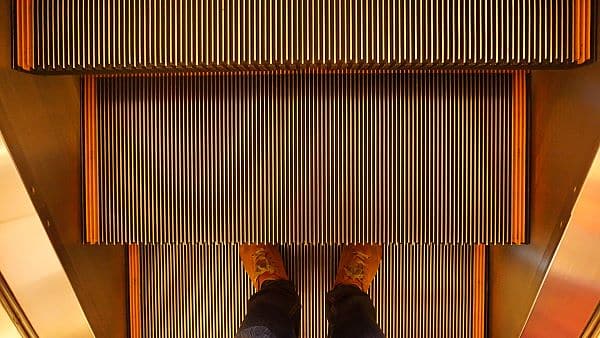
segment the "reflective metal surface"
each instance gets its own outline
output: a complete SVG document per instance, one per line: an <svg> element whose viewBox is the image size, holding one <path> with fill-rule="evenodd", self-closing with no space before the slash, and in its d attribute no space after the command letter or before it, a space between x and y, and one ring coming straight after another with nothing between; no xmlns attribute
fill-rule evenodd
<svg viewBox="0 0 600 338"><path fill-rule="evenodd" d="M12 290L0 272L0 307L2 307L0 315L0 337L12 337L16 336L25 338L32 337L38 337L36 332Z"/></svg>
<svg viewBox="0 0 600 338"><path fill-rule="evenodd" d="M490 337L517 337L523 329L529 312L568 220L573 206L600 143L600 96L600 65L594 64L582 68L566 71L532 71L530 105L531 109L530 138L531 153L530 162L530 179L531 185L529 244L520 246L490 246L490 293L490 319L489 323Z"/></svg>
<svg viewBox="0 0 600 338"><path fill-rule="evenodd" d="M95 337L69 280L37 214L30 200L26 189L8 152L4 147L2 135L0 132L0 267L2 276L26 318L39 337Z"/></svg>
<svg viewBox="0 0 600 338"><path fill-rule="evenodd" d="M23 337L17 329L11 318L6 310L0 305L0 336L6 338L21 338Z"/></svg>
<svg viewBox="0 0 600 338"><path fill-rule="evenodd" d="M573 337L580 336L600 302L600 152L598 151L596 157L582 186L563 235L557 248L536 298L521 337Z"/></svg>

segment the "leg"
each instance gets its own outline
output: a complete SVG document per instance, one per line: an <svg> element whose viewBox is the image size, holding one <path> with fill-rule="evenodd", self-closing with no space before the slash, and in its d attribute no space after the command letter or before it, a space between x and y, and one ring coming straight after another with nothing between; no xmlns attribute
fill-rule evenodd
<svg viewBox="0 0 600 338"><path fill-rule="evenodd" d="M364 245L351 245L343 249L336 277L334 289L327 294L326 303L326 311L329 324L329 336L333 338L351 337L374 338L384 337L383 333L376 323L375 316L375 310L369 297L366 293L377 271L381 258L382 246Z"/></svg>
<svg viewBox="0 0 600 338"><path fill-rule="evenodd" d="M276 281L267 281L262 284L260 291L253 295L248 302L248 310L245 318L236 337L285 337L293 338L297 336L300 318L300 307L299 298L295 290L293 284L289 281L280 280ZM264 334L255 334L260 332Z"/></svg>
<svg viewBox="0 0 600 338"><path fill-rule="evenodd" d="M326 308L327 318L329 322L329 336L333 338L351 337L372 338L385 337L375 321L375 310L368 295L355 286L349 285L337 285L332 291L328 292L326 300Z"/></svg>
<svg viewBox="0 0 600 338"><path fill-rule="evenodd" d="M248 308L246 316L236 336L240 338L261 337L269 338L274 337L294 338L298 335L300 320L300 305L299 298L292 282L288 280L282 260L276 247L263 245L240 245L240 253L245 269L258 292L252 296L248 302Z"/></svg>

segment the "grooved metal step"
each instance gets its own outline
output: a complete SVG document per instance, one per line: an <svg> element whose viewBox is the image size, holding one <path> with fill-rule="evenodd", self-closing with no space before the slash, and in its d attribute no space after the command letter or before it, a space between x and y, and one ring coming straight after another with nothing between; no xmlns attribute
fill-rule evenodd
<svg viewBox="0 0 600 338"><path fill-rule="evenodd" d="M14 29L16 33L14 64L21 69L38 72L61 72L189 70L256 70L316 67L338 68L425 67L556 67L580 64L595 57L590 41L596 23L592 22L595 4L590 0L495 1L461 0L426 2L407 0L402 1L384 0L376 2L348 1L302 1L298 0L218 1L134 0L130 1L86 0L61 1L51 0L14 0Z"/></svg>
<svg viewBox="0 0 600 338"><path fill-rule="evenodd" d="M240 261L237 245L168 245L133 245L129 247L131 337L232 337L242 321L246 311L246 302L253 293L253 289ZM377 320L387 337L484 337L486 305L485 247L481 245L384 245L383 261L370 291L377 313ZM340 248L335 246L323 246L283 245L281 249L290 278L295 282L301 299L301 337L322 337L326 336L325 292L333 286Z"/></svg>
<svg viewBox="0 0 600 338"><path fill-rule="evenodd" d="M525 231L525 197L526 117L525 74L521 72L347 72L339 73L299 73L230 75L204 74L160 75L130 77L85 77L84 100L86 240L91 243L217 243L252 242L331 244L353 242L407 243L523 243Z"/></svg>

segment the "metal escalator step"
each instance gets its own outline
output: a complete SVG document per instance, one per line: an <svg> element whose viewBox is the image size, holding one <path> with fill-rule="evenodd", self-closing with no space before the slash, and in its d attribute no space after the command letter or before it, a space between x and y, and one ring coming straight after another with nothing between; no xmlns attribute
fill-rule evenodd
<svg viewBox="0 0 600 338"><path fill-rule="evenodd" d="M84 104L86 240L91 243L228 243L251 242L330 244L354 242L405 243L523 243L525 231L526 90L524 72L347 72L340 73L224 74L192 74L121 77L85 77Z"/></svg>
<svg viewBox="0 0 600 338"><path fill-rule="evenodd" d="M129 247L130 257L131 337L233 337L246 312L246 302L254 291L240 261L237 245L167 245L133 245ZM485 247L481 245L384 245L383 261L370 292L377 314L377 320L387 337L484 337L486 305ZM325 293L333 284L340 248L336 246L282 245L281 249L290 277L296 284L301 300L301 333L303 337L325 337L327 326L325 312Z"/></svg>
<svg viewBox="0 0 600 338"><path fill-rule="evenodd" d="M281 0L245 2L226 1L209 2L165 0L107 1L76 0L65 2L50 0L13 0L16 46L13 57L15 66L25 70L39 72L108 72L174 70L259 70L316 67L338 68L343 67L358 68L485 67L555 67L580 64L596 56L591 39L595 6L591 0L496 1L492 3L475 0L456 0L431 2L383 0L377 3L356 1L319 1Z"/></svg>

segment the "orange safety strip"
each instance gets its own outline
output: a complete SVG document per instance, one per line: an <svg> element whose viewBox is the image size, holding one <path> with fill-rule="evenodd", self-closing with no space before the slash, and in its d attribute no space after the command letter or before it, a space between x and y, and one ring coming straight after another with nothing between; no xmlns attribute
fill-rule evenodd
<svg viewBox="0 0 600 338"><path fill-rule="evenodd" d="M575 62L579 64L581 59L580 54L580 21L581 23L580 17L581 7L580 0L574 0L573 5L573 57Z"/></svg>
<svg viewBox="0 0 600 338"><path fill-rule="evenodd" d="M526 96L527 95L526 88L526 84L525 71L522 71L520 75L521 109L521 119L522 127L520 131L520 138L521 142L520 147L520 166L519 170L520 178L520 205L519 203L520 211L520 243L525 243L525 222L526 200L526 141L527 119Z"/></svg>
<svg viewBox="0 0 600 338"><path fill-rule="evenodd" d="M21 8L22 0L17 0L16 3L16 25L17 53L17 65L22 68L23 63L22 59L23 47L22 48L23 41L22 43L23 37L22 28L23 26L21 22L22 21L21 14L22 10Z"/></svg>
<svg viewBox="0 0 600 338"><path fill-rule="evenodd" d="M591 56L591 0L574 0L573 5L573 56L574 60L577 64L581 64L589 60Z"/></svg>
<svg viewBox="0 0 600 338"><path fill-rule="evenodd" d="M486 269L485 262L485 245L474 245L473 276L473 334L473 338L481 338L485 337L486 309L486 296L485 291L486 287L486 277L485 273Z"/></svg>
<svg viewBox="0 0 600 338"><path fill-rule="evenodd" d="M585 25L584 29L585 35L585 56L584 54L585 61L589 60L591 57L591 0L585 0L585 13L586 11L585 20Z"/></svg>
<svg viewBox="0 0 600 338"><path fill-rule="evenodd" d="M91 220L90 185L90 159L90 148L89 144L90 142L89 113L88 102L89 92L88 77L83 77L83 91L84 89L83 98L84 106L83 110L84 134L84 154L85 162L84 160L85 190L85 231L86 243L92 243L92 235L90 229Z"/></svg>
<svg viewBox="0 0 600 338"><path fill-rule="evenodd" d="M91 143L92 147L91 152L91 160L92 180L91 184L93 196L92 211L93 209L93 217L91 225L93 225L94 243L98 243L99 233L99 223L98 206L99 202L98 195L98 173L97 169L98 163L97 129L96 104L96 81L94 77L90 77L90 107L91 137Z"/></svg>
<svg viewBox="0 0 600 338"><path fill-rule="evenodd" d="M585 12L586 8L585 4L585 0L579 0L579 24L578 22L579 28L579 58L578 63L580 64L584 62L585 60L585 16L586 16Z"/></svg>
<svg viewBox="0 0 600 338"><path fill-rule="evenodd" d="M17 53L17 66L25 70L31 70L33 62L33 48L32 43L33 39L32 34L33 36L33 7L32 0L17 0L15 4L16 14Z"/></svg>
<svg viewBox="0 0 600 338"><path fill-rule="evenodd" d="M84 120L85 137L84 141L85 147L85 171L86 193L86 243L94 244L98 242L98 229L99 225L98 218L98 203L97 152L97 138L95 106L95 92L95 78L87 75L84 79L84 112L83 116Z"/></svg>
<svg viewBox="0 0 600 338"><path fill-rule="evenodd" d="M139 245L128 245L129 257L129 300L130 322L130 338L136 338L141 337L140 308L140 286L139 275L140 271L139 264Z"/></svg>
<svg viewBox="0 0 600 338"><path fill-rule="evenodd" d="M525 133L526 129L526 102L525 71L516 71L513 77L513 122L512 145L512 170L513 176L512 183L513 197L512 201L513 205L512 220L512 241L516 244L524 243L525 225L525 145L526 137Z"/></svg>
<svg viewBox="0 0 600 338"><path fill-rule="evenodd" d="M25 42L23 60L23 69L30 71L32 67L33 52L32 47L32 36L33 32L32 25L33 22L32 17L32 0L25 0L24 21L24 32Z"/></svg>

